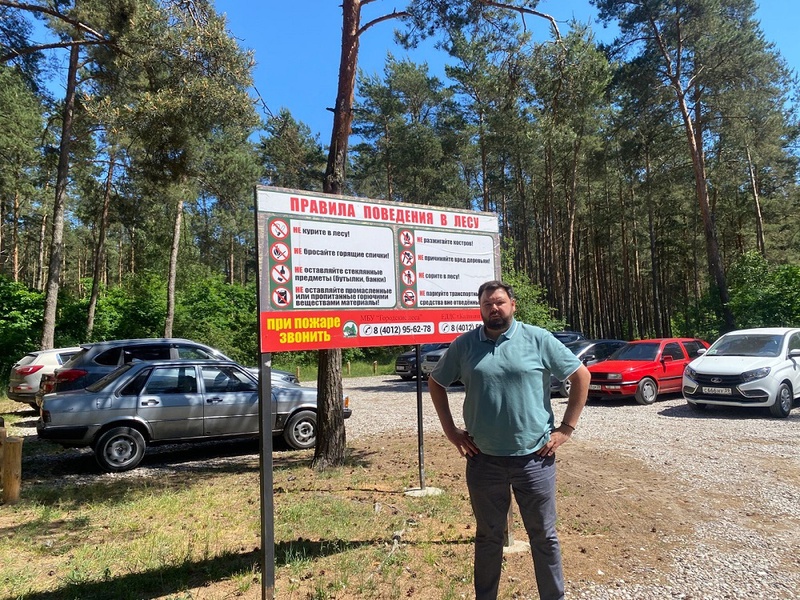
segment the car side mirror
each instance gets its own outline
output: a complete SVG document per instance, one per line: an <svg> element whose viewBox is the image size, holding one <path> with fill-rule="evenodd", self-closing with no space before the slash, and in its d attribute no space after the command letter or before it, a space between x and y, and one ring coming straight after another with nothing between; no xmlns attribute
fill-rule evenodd
<svg viewBox="0 0 800 600"><path fill-rule="evenodd" d="M796 358L800 357L800 349L791 349L789 352L789 357L792 358Z"/></svg>
<svg viewBox="0 0 800 600"><path fill-rule="evenodd" d="M667 356L662 356L661 361L664 362L670 362L674 360L672 356L670 355L665 355Z"/></svg>
<svg viewBox="0 0 800 600"><path fill-rule="evenodd" d="M594 354L587 354L582 357L582 363L587 364L588 362L596 360L596 355Z"/></svg>
<svg viewBox="0 0 800 600"><path fill-rule="evenodd" d="M706 353L707 349L705 348L699 348L696 352L696 356L700 356Z"/></svg>

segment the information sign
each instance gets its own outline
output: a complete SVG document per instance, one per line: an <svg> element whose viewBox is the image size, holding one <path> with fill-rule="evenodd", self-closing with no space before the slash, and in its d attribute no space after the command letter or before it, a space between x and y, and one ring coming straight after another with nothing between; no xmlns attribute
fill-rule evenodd
<svg viewBox="0 0 800 600"><path fill-rule="evenodd" d="M480 324L477 290L482 282L499 277L498 218L494 214L388 202L258 186L256 190L260 285L260 339L262 352L415 344L448 341Z"/></svg>

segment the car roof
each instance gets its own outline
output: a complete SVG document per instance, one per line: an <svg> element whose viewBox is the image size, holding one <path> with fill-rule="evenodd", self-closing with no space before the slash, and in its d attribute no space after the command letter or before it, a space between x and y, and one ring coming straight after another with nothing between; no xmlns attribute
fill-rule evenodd
<svg viewBox="0 0 800 600"><path fill-rule="evenodd" d="M51 349L47 349L32 351L25 354L30 355L34 355L36 356L46 354L55 353L74 352L78 352L83 348L79 346L75 346L73 347L55 348Z"/></svg>
<svg viewBox="0 0 800 600"><path fill-rule="evenodd" d="M205 344L188 339L182 338L130 338L132 339L108 340L81 344L81 348L86 348L109 345L134 345L152 343L187 343L210 347Z"/></svg>
<svg viewBox="0 0 800 600"><path fill-rule="evenodd" d="M145 360L136 359L130 362L135 365L144 364L151 366L175 366L186 365L213 366L217 367L221 365L226 365L235 366L247 372L247 368L231 360L198 359L186 358L179 359L167 359Z"/></svg>
<svg viewBox="0 0 800 600"><path fill-rule="evenodd" d="M627 342L631 344L648 343L677 342L698 341L703 341L699 338L681 337L669 337L665 338L652 338L637 340Z"/></svg>
<svg viewBox="0 0 800 600"><path fill-rule="evenodd" d="M760 328L753 328L730 331L723 335L738 334L763 334L782 335L789 332L796 331L800 331L800 328L788 327L764 327Z"/></svg>

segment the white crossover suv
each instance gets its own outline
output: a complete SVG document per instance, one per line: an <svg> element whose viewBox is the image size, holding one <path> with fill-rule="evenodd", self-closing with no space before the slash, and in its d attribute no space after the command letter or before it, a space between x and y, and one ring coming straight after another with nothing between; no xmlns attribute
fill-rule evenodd
<svg viewBox="0 0 800 600"><path fill-rule="evenodd" d="M800 328L756 328L730 332L720 337L700 356L687 365L683 375L682 388L683 396L691 407L700 410L712 405L768 408L774 417L787 418L794 405L795 399L800 396Z"/></svg>

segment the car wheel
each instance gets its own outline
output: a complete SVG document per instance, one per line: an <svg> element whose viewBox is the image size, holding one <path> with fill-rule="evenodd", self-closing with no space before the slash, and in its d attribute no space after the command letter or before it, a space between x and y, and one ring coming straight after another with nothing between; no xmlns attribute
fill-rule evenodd
<svg viewBox="0 0 800 600"><path fill-rule="evenodd" d="M559 393L561 397L568 398L569 396L570 390L571 388L571 384L570 380L566 380L562 382L562 384Z"/></svg>
<svg viewBox="0 0 800 600"><path fill-rule="evenodd" d="M703 403L687 402L688 405L691 410L698 412L705 412L708 407L708 405Z"/></svg>
<svg viewBox="0 0 800 600"><path fill-rule="evenodd" d="M403 381L409 381L413 379L413 376L407 375L402 375L400 376Z"/></svg>
<svg viewBox="0 0 800 600"><path fill-rule="evenodd" d="M782 383L778 390L775 402L770 407L770 411L773 416L780 418L787 418L789 415L793 405L793 394L791 389L788 384Z"/></svg>
<svg viewBox="0 0 800 600"><path fill-rule="evenodd" d="M110 472L119 472L132 469L139 465L145 454L146 444L144 437L138 430L130 427L116 427L105 432L98 439L94 447L95 459L103 469Z"/></svg>
<svg viewBox="0 0 800 600"><path fill-rule="evenodd" d="M654 380L648 377L641 380L638 385L635 394L635 398L638 403L644 405L652 404L656 399L658 392L657 384Z"/></svg>
<svg viewBox="0 0 800 600"><path fill-rule="evenodd" d="M316 440L316 412L305 410L297 413L290 418L286 425L283 435L284 439L289 446L296 449L306 449L314 447Z"/></svg>

